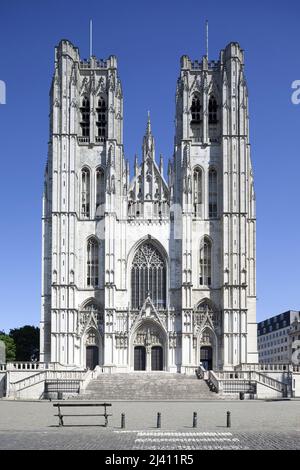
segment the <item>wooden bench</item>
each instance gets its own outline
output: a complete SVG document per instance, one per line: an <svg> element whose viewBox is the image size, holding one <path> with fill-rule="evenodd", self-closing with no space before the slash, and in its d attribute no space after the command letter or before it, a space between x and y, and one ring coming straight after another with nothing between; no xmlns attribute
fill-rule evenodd
<svg viewBox="0 0 300 470"><path fill-rule="evenodd" d="M113 405L110 403L56 403L52 405L58 408L58 414L53 416L57 416L59 419L59 426L64 426L64 423L63 418L68 416L73 417L77 417L98 416L102 416L105 418L105 422L104 426L107 427L108 423L108 417L113 415L107 413L107 407L109 407ZM104 413L102 414L68 414L62 414L61 408L64 407L95 407L93 406L100 407L98 406L104 407Z"/></svg>

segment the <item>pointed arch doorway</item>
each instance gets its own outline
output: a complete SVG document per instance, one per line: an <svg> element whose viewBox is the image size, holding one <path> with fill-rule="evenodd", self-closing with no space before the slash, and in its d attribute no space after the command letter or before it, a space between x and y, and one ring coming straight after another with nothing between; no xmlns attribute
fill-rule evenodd
<svg viewBox="0 0 300 470"><path fill-rule="evenodd" d="M87 369L94 370L96 366L102 364L102 357L103 351L101 338L98 331L92 328L87 331L85 341L84 343L85 347L85 365Z"/></svg>
<svg viewBox="0 0 300 470"><path fill-rule="evenodd" d="M136 371L162 371L166 369L166 358L167 340L162 327L153 321L146 320L142 322L133 334L131 346L133 360L131 363L131 367Z"/></svg>
<svg viewBox="0 0 300 470"><path fill-rule="evenodd" d="M99 361L99 350L98 346L86 346L86 368L91 369L89 370L94 370L97 365L98 365Z"/></svg>
<svg viewBox="0 0 300 470"><path fill-rule="evenodd" d="M144 346L135 346L134 349L134 370L137 371L145 371L146 369L146 350Z"/></svg>
<svg viewBox="0 0 300 470"><path fill-rule="evenodd" d="M200 362L206 370L219 370L219 359L220 327L220 316L218 310L214 307L209 299L203 299L196 307L194 313L195 321L198 327L197 336L197 349L196 356L198 365Z"/></svg>
<svg viewBox="0 0 300 470"><path fill-rule="evenodd" d="M212 370L213 368L213 350L211 346L202 346L200 350L200 361L205 369L208 370Z"/></svg>
<svg viewBox="0 0 300 470"><path fill-rule="evenodd" d="M163 348L160 346L152 346L151 351L151 370L154 371L162 371L163 369Z"/></svg>

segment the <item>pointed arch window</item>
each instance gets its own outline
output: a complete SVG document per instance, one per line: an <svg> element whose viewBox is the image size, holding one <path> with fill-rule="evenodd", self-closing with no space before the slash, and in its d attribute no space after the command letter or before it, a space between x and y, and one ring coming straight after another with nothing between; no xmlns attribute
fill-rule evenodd
<svg viewBox="0 0 300 470"><path fill-rule="evenodd" d="M202 171L199 167L194 170L193 177L193 189L194 209L194 213L195 217L197 217L201 216L202 198L203 191L202 190Z"/></svg>
<svg viewBox="0 0 300 470"><path fill-rule="evenodd" d="M151 243L144 243L137 251L134 257L131 270L131 287L132 309L140 309L149 295L156 308L166 308L166 263L158 250Z"/></svg>
<svg viewBox="0 0 300 470"><path fill-rule="evenodd" d="M87 287L98 287L99 283L99 246L98 241L94 238L90 238L87 243Z"/></svg>
<svg viewBox="0 0 300 470"><path fill-rule="evenodd" d="M209 124L217 124L218 120L217 117L218 107L217 102L214 96L210 96L209 101L208 109L209 119Z"/></svg>
<svg viewBox="0 0 300 470"><path fill-rule="evenodd" d="M89 218L90 216L90 172L88 168L83 168L81 172L81 214L83 218Z"/></svg>
<svg viewBox="0 0 300 470"><path fill-rule="evenodd" d="M107 111L105 100L102 96L98 101L96 110L97 118L96 124L98 131L98 139L102 140L104 141L106 137L106 129L107 119L106 115Z"/></svg>
<svg viewBox="0 0 300 470"><path fill-rule="evenodd" d="M204 237L201 243L200 250L200 285L209 286L211 285L211 254L212 248L210 240L206 237Z"/></svg>
<svg viewBox="0 0 300 470"><path fill-rule="evenodd" d="M90 134L90 101L87 96L84 96L82 100L82 104L80 108L81 116L81 122L80 120L81 130L82 136L85 137L89 138Z"/></svg>
<svg viewBox="0 0 300 470"><path fill-rule="evenodd" d="M104 172L102 168L97 168L96 173L96 206L97 216L101 216L104 215L105 194L105 183Z"/></svg>
<svg viewBox="0 0 300 470"><path fill-rule="evenodd" d="M209 171L209 218L216 218L218 214L218 204L217 177L217 171L213 168L212 167Z"/></svg>
<svg viewBox="0 0 300 470"><path fill-rule="evenodd" d="M195 95L194 95L192 99L191 111L192 119L192 124L200 123L201 119L201 107L200 100L199 96Z"/></svg>

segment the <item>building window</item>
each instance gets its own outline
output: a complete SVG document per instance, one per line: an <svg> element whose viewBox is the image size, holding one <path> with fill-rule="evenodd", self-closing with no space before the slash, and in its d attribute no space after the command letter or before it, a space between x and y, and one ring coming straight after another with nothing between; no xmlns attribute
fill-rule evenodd
<svg viewBox="0 0 300 470"><path fill-rule="evenodd" d="M106 111L107 111L105 101L102 97L98 100L98 105L96 109L97 117L96 125L98 130L98 136L101 140L105 140L106 136L106 126L107 122Z"/></svg>
<svg viewBox="0 0 300 470"><path fill-rule="evenodd" d="M87 247L87 286L92 287L98 287L99 277L98 275L99 271L99 246L97 241L95 238L91 238L88 240Z"/></svg>
<svg viewBox="0 0 300 470"><path fill-rule="evenodd" d="M200 98L196 95L195 94L192 100L191 110L192 120L192 124L200 123L201 121L201 111Z"/></svg>
<svg viewBox="0 0 300 470"><path fill-rule="evenodd" d="M213 168L212 167L209 171L209 218L216 218L217 216L217 209L218 211L217 202L218 195L217 192L217 171Z"/></svg>
<svg viewBox="0 0 300 470"><path fill-rule="evenodd" d="M194 208L194 213L195 217L197 217L201 216L202 196L202 171L199 167L194 170L193 179L193 188Z"/></svg>
<svg viewBox="0 0 300 470"><path fill-rule="evenodd" d="M97 168L96 173L96 206L97 216L103 216L104 214L105 194L105 181L104 172L102 168Z"/></svg>
<svg viewBox="0 0 300 470"><path fill-rule="evenodd" d="M209 286L211 285L211 244L210 240L206 237L204 237L201 243L200 252L200 285L204 285Z"/></svg>
<svg viewBox="0 0 300 470"><path fill-rule="evenodd" d="M90 103L89 99L85 96L82 100L82 105L80 109L81 115L81 123L80 121L82 136L85 137L89 138L90 134Z"/></svg>
<svg viewBox="0 0 300 470"><path fill-rule="evenodd" d="M217 116L218 106L215 98L213 97L215 96L211 96L209 100L208 110L209 114L209 124L217 124L218 120L217 121Z"/></svg>
<svg viewBox="0 0 300 470"><path fill-rule="evenodd" d="M82 217L87 218L91 217L90 216L90 172L88 168L83 168L81 172L81 213Z"/></svg>
<svg viewBox="0 0 300 470"><path fill-rule="evenodd" d="M166 265L164 260L159 251L150 243L144 243L137 251L134 257L131 270L131 288L132 308L136 309L140 309L149 295L156 308L166 308Z"/></svg>

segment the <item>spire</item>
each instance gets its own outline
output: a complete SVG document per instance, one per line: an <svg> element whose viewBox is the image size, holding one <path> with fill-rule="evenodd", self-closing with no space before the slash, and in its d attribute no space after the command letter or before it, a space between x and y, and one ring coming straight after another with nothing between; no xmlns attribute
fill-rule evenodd
<svg viewBox="0 0 300 470"><path fill-rule="evenodd" d="M151 130L151 126L150 113L148 110L148 115L146 131L143 141L143 160L145 160L148 156L153 159L154 159L154 139Z"/></svg>
<svg viewBox="0 0 300 470"><path fill-rule="evenodd" d="M151 133L151 123L150 116L150 112L148 109L148 118L146 131L146 135L152 134Z"/></svg>
<svg viewBox="0 0 300 470"><path fill-rule="evenodd" d="M160 162L159 167L161 176L163 176L163 156L164 155L160 154Z"/></svg>
<svg viewBox="0 0 300 470"><path fill-rule="evenodd" d="M135 153L134 164L134 175L136 178L138 171L138 158L136 154Z"/></svg>

